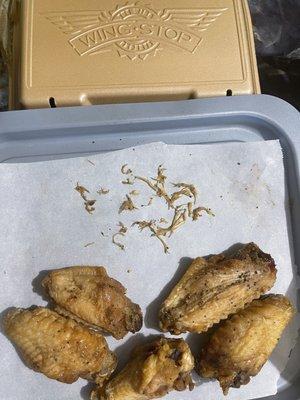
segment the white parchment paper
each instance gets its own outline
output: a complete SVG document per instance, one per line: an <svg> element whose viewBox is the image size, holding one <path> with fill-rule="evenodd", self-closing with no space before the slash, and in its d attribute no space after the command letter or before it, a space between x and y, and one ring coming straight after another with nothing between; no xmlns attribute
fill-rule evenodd
<svg viewBox="0 0 300 400"><path fill-rule="evenodd" d="M278 141L266 142L181 146L157 143L95 156L35 163L0 165L0 241L1 261L0 298L1 312L12 306L24 307L47 304L40 294L40 279L45 275L42 271L73 265L104 265L110 275L124 284L131 299L141 305L145 318L143 329L136 335L129 334L121 342L107 336L110 347L116 351L123 366L133 346L145 340L144 336L159 334L157 327L157 311L160 304L186 269L190 258L221 252L238 243L255 242L274 257L278 268L277 282L271 292L287 294L295 304L295 286L288 234L288 219L285 207L285 195L284 172L281 149ZM212 209L216 217L205 215L196 222L189 221L169 239L170 254L164 254L160 242L146 231L140 233L137 227L130 229L124 240L126 251L122 251L111 243L111 237L118 229L117 225L120 220L127 226L138 220L164 217L169 219L171 215L162 199L156 197L150 207L142 207L153 193L142 182L131 186L120 184L124 177L119 170L125 162L138 176L155 176L158 164L164 164L169 182L186 182L195 184L199 192L198 204ZM52 380L25 367L11 343L2 333L0 337L1 358L0 369L0 399L11 400L64 400L87 399L90 387L83 379L69 386ZM226 399L245 400L275 394L280 373L284 369L297 332L296 322L289 326L271 358L250 384L239 389L231 389ZM218 382L200 380L195 374L197 386L193 392L170 393L165 400L223 399ZM94 215L87 214L80 196L74 189L78 182L90 191L89 197L97 200ZM118 214L118 209L126 194L133 189L141 191L141 195L133 198L140 210ZM196 355L201 347L201 336L187 334L187 339ZM96 193L100 187L109 188L109 194L100 196Z"/></svg>

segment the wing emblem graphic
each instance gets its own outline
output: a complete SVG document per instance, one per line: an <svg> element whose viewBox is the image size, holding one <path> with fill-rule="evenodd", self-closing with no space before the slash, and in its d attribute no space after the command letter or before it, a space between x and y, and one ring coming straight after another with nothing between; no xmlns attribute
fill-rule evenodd
<svg viewBox="0 0 300 400"><path fill-rule="evenodd" d="M103 11L62 12L64 13L50 12L42 15L68 37L68 42L80 56L93 55L109 51L116 51L119 56L132 60L144 60L150 55L155 56L159 50L176 47L191 54L195 53L203 39L206 30L228 9L226 8L190 9L186 8L155 10L149 5L139 1L116 6L115 10Z"/></svg>

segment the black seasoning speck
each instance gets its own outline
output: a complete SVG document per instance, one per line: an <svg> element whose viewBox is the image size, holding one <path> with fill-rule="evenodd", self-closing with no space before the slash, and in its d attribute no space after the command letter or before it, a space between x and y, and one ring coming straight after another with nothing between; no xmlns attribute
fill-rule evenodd
<svg viewBox="0 0 300 400"><path fill-rule="evenodd" d="M239 162L237 162L237 165L241 165L241 163Z"/></svg>

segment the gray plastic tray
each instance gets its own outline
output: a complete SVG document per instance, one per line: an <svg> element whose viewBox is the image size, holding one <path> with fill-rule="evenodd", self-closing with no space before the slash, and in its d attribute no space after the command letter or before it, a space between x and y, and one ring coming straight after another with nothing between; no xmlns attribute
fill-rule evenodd
<svg viewBox="0 0 300 400"><path fill-rule="evenodd" d="M155 141L161 141L174 144L189 144L214 143L238 141L242 142L279 139L283 148L286 177L286 203L291 215L290 243L294 250L295 265L300 266L300 113L286 102L273 97L262 95L244 96L158 103L129 104L18 111L0 113L0 162L28 162L110 151ZM264 400L300 400L300 341L298 337L298 342L292 353L287 366L282 375L283 379L278 382L279 393Z"/></svg>

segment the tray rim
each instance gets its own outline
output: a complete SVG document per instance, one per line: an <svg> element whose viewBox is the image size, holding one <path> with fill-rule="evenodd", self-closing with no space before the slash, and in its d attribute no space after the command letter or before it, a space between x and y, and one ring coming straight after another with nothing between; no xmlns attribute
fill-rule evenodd
<svg viewBox="0 0 300 400"><path fill-rule="evenodd" d="M256 95L244 95L228 97L215 97L198 99L173 101L100 105L34 109L0 112L0 136L6 133L40 129L69 128L83 126L88 127L98 125L108 125L124 123L135 123L150 120L154 122L165 120L176 120L196 117L201 119L210 116L213 111L214 117L248 114L264 120L269 123L276 124L279 129L285 132L287 137L292 140L296 150L299 150L300 138L297 134L297 127L292 124L300 124L300 113L291 105L285 101L273 96L260 94Z"/></svg>

